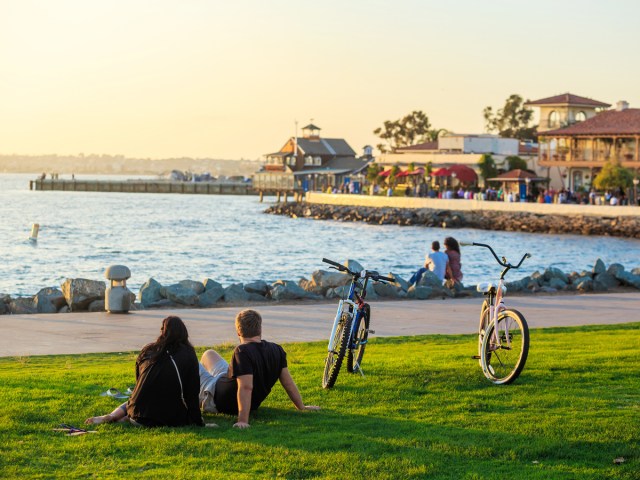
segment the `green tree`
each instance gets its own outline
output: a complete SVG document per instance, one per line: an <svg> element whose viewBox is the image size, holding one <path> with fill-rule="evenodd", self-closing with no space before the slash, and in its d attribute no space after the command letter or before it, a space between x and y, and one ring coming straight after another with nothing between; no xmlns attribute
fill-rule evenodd
<svg viewBox="0 0 640 480"><path fill-rule="evenodd" d="M372 132L386 142L376 145L379 151L383 153L393 151L398 148L425 142L431 125L427 116L423 111L414 111L398 120L394 121L385 121L382 127L376 129Z"/></svg>
<svg viewBox="0 0 640 480"><path fill-rule="evenodd" d="M391 169L389 176L388 175L389 180L389 184L394 188L397 181L397 174L398 174L400 170L398 165L394 165Z"/></svg>
<svg viewBox="0 0 640 480"><path fill-rule="evenodd" d="M491 106L488 106L484 109L483 114L486 124L486 130L489 132L498 132L500 136L507 138L516 138L522 140L534 140L536 137L537 125L530 126L533 116L533 110L525 107L524 102L522 97L516 94L512 94L506 101L504 107L494 112Z"/></svg>
<svg viewBox="0 0 640 480"><path fill-rule="evenodd" d="M525 160L518 156L509 156L504 159L507 163L508 172L516 169L527 170L528 166Z"/></svg>
<svg viewBox="0 0 640 480"><path fill-rule="evenodd" d="M478 164L480 170L480 174L486 184L487 179L497 176L498 172L496 165L494 160L490 154L483 154Z"/></svg>
<svg viewBox="0 0 640 480"><path fill-rule="evenodd" d="M429 141L437 141L440 137L449 133L449 130L443 128L437 129L429 129L426 135L426 140Z"/></svg>
<svg viewBox="0 0 640 480"><path fill-rule="evenodd" d="M631 187L634 175L632 171L623 167L617 162L607 161L598 175L594 178L593 183L596 189L601 190L607 190L619 188L627 188Z"/></svg>
<svg viewBox="0 0 640 480"><path fill-rule="evenodd" d="M370 184L376 184L380 183L381 178L378 174L383 171L383 167L375 163L371 163L367 168L366 178Z"/></svg>

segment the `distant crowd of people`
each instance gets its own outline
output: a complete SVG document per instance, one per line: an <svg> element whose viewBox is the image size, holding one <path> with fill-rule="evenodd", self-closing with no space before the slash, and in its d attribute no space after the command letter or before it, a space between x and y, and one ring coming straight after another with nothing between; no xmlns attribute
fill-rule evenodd
<svg viewBox="0 0 640 480"><path fill-rule="evenodd" d="M624 205L629 205L629 199L624 190L620 188L599 193L592 189L588 192L584 191L574 191L564 188L558 190L550 188L546 189L539 188L535 185L528 186L528 193L523 199L518 192L501 187L497 188L489 187L483 189L463 187L453 188L436 186L432 188L425 182L413 186L409 185L403 186L400 193L406 197L413 197L447 199L461 199L486 201L519 202L558 204ZM357 182L347 182L338 187L327 186L326 193L357 194L367 193L371 195L385 195L390 197L398 194L398 190L389 185L381 187L377 184L369 184L364 188Z"/></svg>

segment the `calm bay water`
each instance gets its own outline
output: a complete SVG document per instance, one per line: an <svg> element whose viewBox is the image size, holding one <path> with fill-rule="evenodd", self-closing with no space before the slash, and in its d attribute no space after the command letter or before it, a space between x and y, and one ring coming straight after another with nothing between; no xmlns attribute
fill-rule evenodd
<svg viewBox="0 0 640 480"><path fill-rule="evenodd" d="M268 202L260 204L257 196L238 196L61 192L37 192L28 190L28 183L35 175L0 174L0 246L4 255L0 275L0 293L31 296L41 288L60 285L66 278L104 279L104 269L111 264L125 264L133 272L128 284L135 293L150 276L165 285L185 279L202 280L208 277L225 284L258 280L274 281L278 279L297 280L323 267L322 256L343 262L347 257L357 260L367 268L396 273L406 278L421 264L432 240L453 236L460 240L488 243L514 263L525 251L533 254L520 271L511 273L508 278L515 279L552 265L566 271L591 269L597 257L607 263L620 262L628 269L640 266L640 241L631 239L484 231L480 230L387 226L296 219L263 214ZM462 255L465 284L498 277L499 268L487 250L465 246ZM27 240L32 223L40 223L39 242L34 246Z"/></svg>

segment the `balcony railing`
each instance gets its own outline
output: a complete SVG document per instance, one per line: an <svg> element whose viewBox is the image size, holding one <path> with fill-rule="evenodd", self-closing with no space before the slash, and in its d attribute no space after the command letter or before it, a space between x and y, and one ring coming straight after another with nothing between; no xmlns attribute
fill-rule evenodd
<svg viewBox="0 0 640 480"><path fill-rule="evenodd" d="M550 162L554 163L567 162L575 163L586 162L590 162L604 163L607 161L618 161L623 164L631 162L634 163L640 163L640 159L636 158L634 154L626 152L611 152L604 150L583 149L573 150L564 150L558 149L549 151L543 150L540 154L540 160L544 163Z"/></svg>

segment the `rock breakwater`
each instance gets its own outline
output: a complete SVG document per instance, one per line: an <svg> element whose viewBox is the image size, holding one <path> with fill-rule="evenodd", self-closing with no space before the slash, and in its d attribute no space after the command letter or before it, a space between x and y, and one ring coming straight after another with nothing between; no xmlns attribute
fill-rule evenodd
<svg viewBox="0 0 640 480"><path fill-rule="evenodd" d="M478 211L464 211L425 209L405 209L385 207L341 206L336 205L312 204L304 203L282 203L269 207L264 213L284 215L296 218L300 217L324 220L333 220L355 222L363 222L371 224L457 228L473 228L477 229L556 234L562 233L573 234L614 236L640 238L640 218L632 216L626 217L598 217L583 215L568 216L564 215L546 215L522 212Z"/></svg>
<svg viewBox="0 0 640 480"><path fill-rule="evenodd" d="M271 283L257 281L245 284L237 283L225 287L211 278L203 281L187 280L165 286L151 278L141 287L137 295L130 291L132 310L172 308L206 308L280 301L317 301L344 297L348 292L350 276L330 270L317 270L308 278L303 277L298 280L280 280ZM622 264L613 263L607 267L599 258L591 271L574 272L566 273L554 266L506 284L507 291L522 294L569 292L583 293L592 292L604 292L623 289L640 290L640 267L627 272ZM67 279L60 288L43 288L33 296L13 297L0 293L0 314L21 314L105 311L105 282L85 279ZM458 285L452 289L445 287L433 273L427 271L416 285L411 285L399 275L389 272L388 276L395 278L393 283L370 282L367 286L367 299L414 299L425 300L434 298L482 296L476 290L475 285ZM353 259L344 263L353 271L362 271L362 266Z"/></svg>

